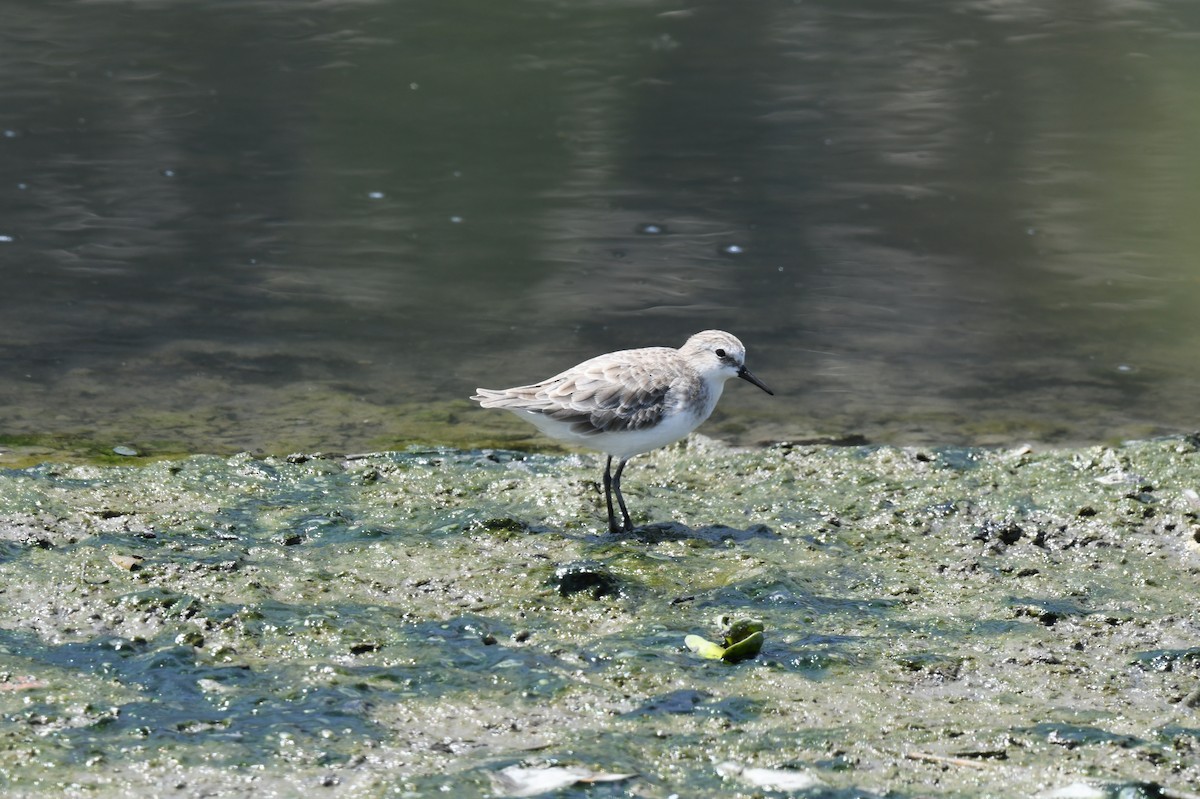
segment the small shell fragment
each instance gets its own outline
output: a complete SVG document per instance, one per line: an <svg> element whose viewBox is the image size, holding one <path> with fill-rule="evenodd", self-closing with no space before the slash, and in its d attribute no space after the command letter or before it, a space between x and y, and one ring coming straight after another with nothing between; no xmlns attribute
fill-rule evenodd
<svg viewBox="0 0 1200 799"><path fill-rule="evenodd" d="M493 787L499 796L524 797L535 796L579 783L611 782L627 780L637 775L628 773L607 773L579 767L559 767L527 768L516 766L510 766L490 775L492 780Z"/></svg>
<svg viewBox="0 0 1200 799"><path fill-rule="evenodd" d="M144 561L143 557L136 555L110 555L109 559L117 567L127 571L134 571L140 568Z"/></svg>
<svg viewBox="0 0 1200 799"><path fill-rule="evenodd" d="M727 779L736 778L756 787L780 791L797 791L810 789L824 784L821 780L808 771L792 769L784 769L745 767L731 761L726 761L717 765L716 769L719 774Z"/></svg>

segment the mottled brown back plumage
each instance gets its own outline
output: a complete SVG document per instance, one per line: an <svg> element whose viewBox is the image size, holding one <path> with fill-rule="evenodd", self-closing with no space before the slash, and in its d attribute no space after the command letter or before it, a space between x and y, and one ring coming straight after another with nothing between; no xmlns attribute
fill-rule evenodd
<svg viewBox="0 0 1200 799"><path fill-rule="evenodd" d="M659 424L669 403L669 396L673 393L682 401L693 401L707 389L696 374L679 361L674 350L662 346L617 352L595 358L539 383L502 390L479 389L475 399L485 407L512 409L538 413L570 426L571 433L586 436L609 432L642 430Z"/></svg>

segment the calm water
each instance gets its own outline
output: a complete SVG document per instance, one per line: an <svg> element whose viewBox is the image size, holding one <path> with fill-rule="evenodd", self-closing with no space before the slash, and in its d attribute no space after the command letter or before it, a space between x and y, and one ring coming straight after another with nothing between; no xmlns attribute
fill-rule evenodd
<svg viewBox="0 0 1200 799"><path fill-rule="evenodd" d="M419 0L415 2L78 2L19 0L7 2L0 31L0 314L0 434L77 434L115 443L175 442L194 450L376 447L422 436L411 420L423 408L440 424L426 435L465 444L494 418L462 402L475 386L530 382L607 348L678 342L703 327L729 328L749 344L752 367L779 396L732 386L723 405L726 428L744 441L858 434L889 442L1083 441L1191 430L1199 426L1200 308L1200 4L1136 0L1087 3L794 0L728 2Z"/></svg>

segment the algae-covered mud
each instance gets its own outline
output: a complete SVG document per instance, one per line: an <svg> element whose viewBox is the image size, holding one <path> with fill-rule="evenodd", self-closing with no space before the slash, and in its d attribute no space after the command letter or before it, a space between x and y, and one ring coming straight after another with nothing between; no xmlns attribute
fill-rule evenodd
<svg viewBox="0 0 1200 799"><path fill-rule="evenodd" d="M0 775L6 796L484 796L550 791L562 796L721 797L792 795L821 797L1192 796L1200 783L1200 620L1197 610L1200 442L1189 438L1060 451L799 447L736 451L695 438L633 462L624 481L640 530L626 539L605 534L592 457L429 450L355 458L192 458L133 466L44 466L0 472ZM689 634L719 641L723 626L741 618L763 623L762 651L738 663L702 657L683 644Z"/></svg>

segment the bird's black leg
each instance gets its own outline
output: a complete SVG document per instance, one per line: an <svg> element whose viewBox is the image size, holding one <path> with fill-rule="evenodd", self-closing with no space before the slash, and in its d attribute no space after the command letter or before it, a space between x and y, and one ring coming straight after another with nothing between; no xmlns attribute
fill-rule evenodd
<svg viewBox="0 0 1200 799"><path fill-rule="evenodd" d="M609 531L613 533L619 532L615 518L612 495L612 483L611 466L613 458L610 454L607 459L603 480L607 506Z"/></svg>
<svg viewBox="0 0 1200 799"><path fill-rule="evenodd" d="M623 471L628 459L622 459L619 463L615 472L612 478L612 487L615 492L623 518L623 532L632 532L634 528L620 487L621 479ZM610 530L617 532L615 528L615 523L610 503Z"/></svg>

